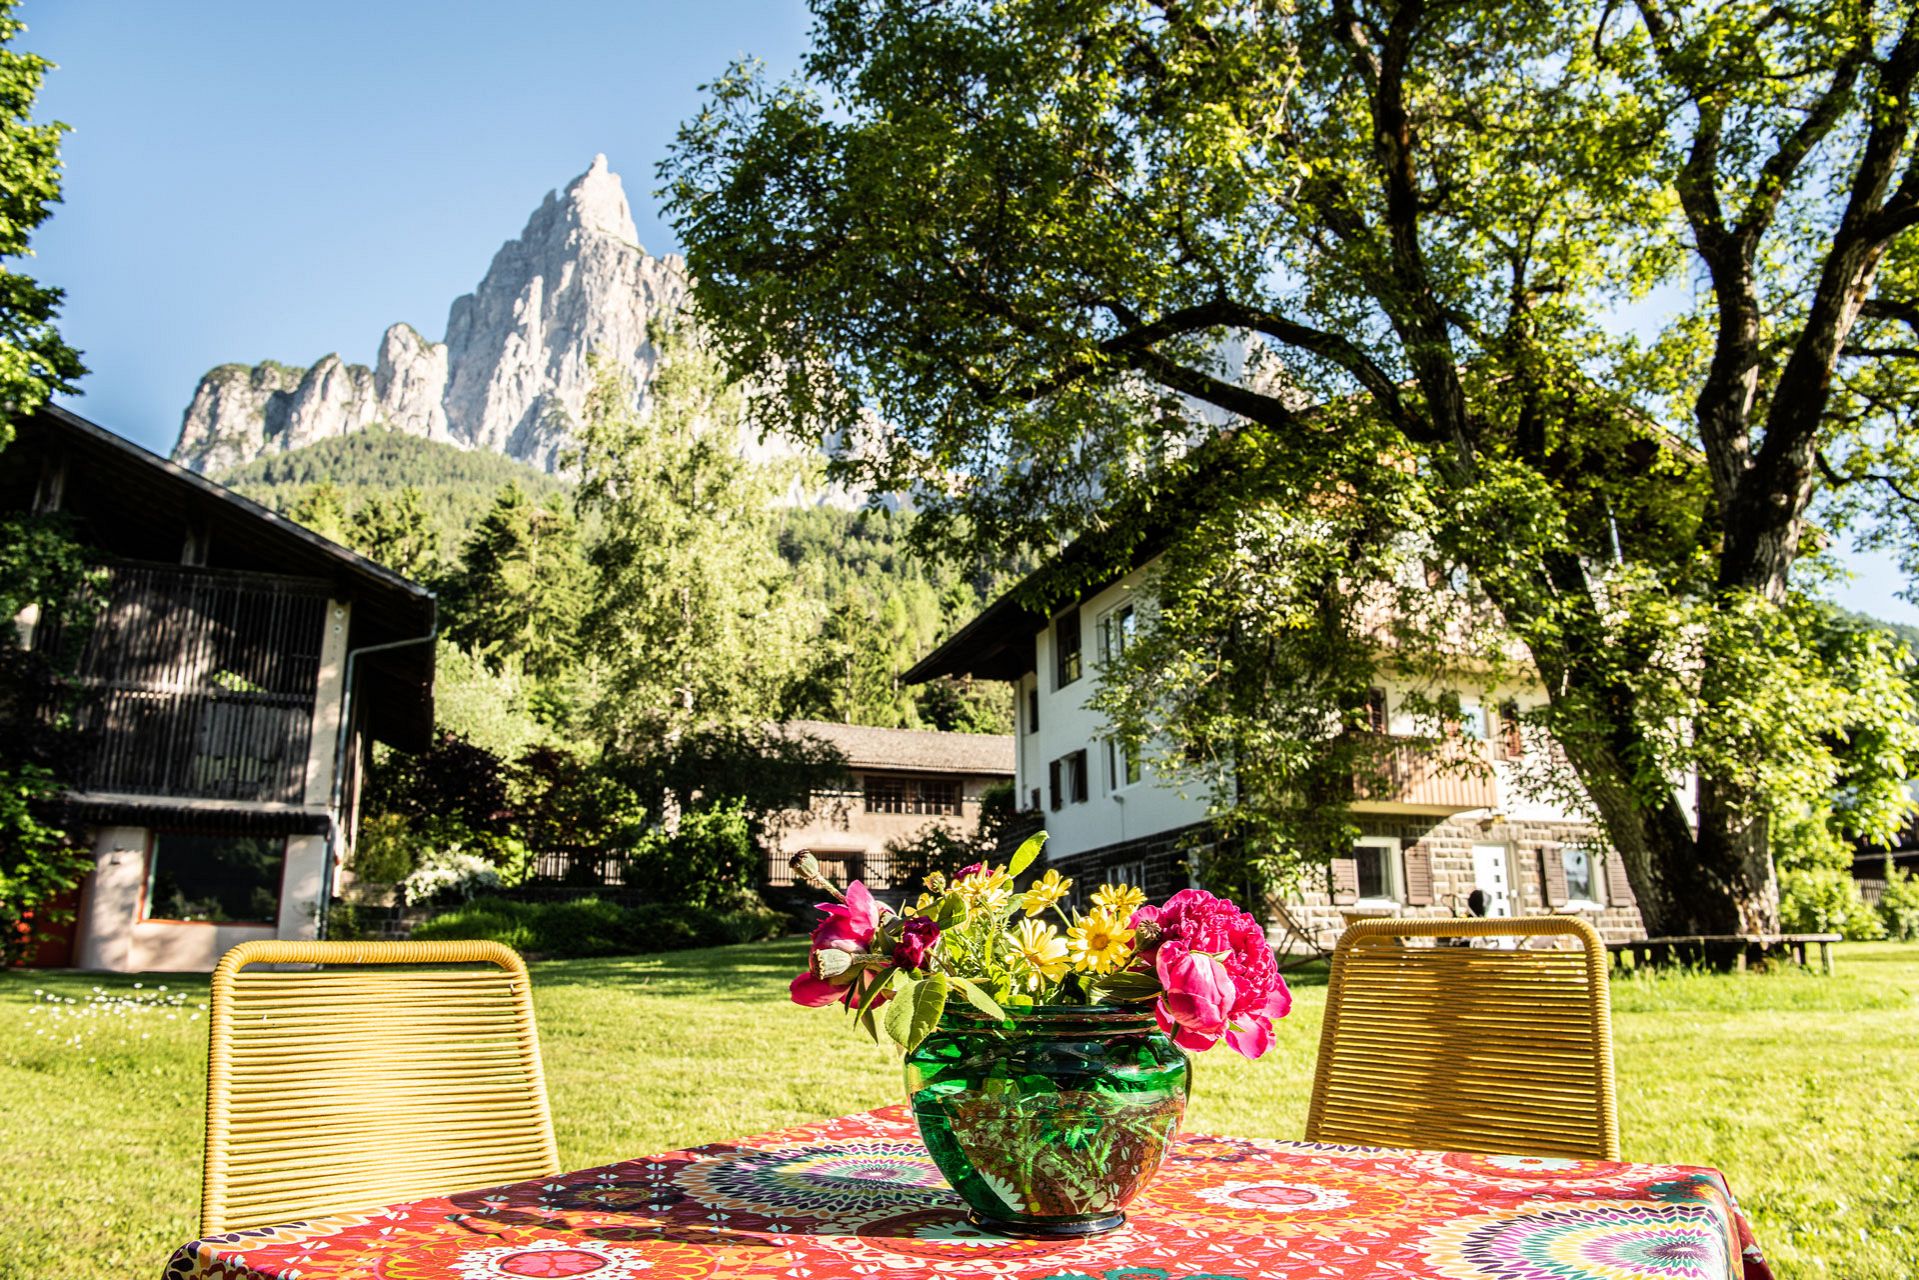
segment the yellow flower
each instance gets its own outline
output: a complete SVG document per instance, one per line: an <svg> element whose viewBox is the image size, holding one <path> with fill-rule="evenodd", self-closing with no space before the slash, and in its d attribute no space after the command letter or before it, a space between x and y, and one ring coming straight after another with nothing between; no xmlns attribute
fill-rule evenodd
<svg viewBox="0 0 1919 1280"><path fill-rule="evenodd" d="M1070 888L1072 881L1061 878L1056 869L1049 869L1042 878L1035 882L1021 897L1021 902L1028 916L1034 916L1061 900Z"/></svg>
<svg viewBox="0 0 1919 1280"><path fill-rule="evenodd" d="M1146 896L1142 890L1124 883L1118 885L1106 883L1091 897L1095 908L1109 910L1121 923L1130 920L1132 913L1146 902Z"/></svg>
<svg viewBox="0 0 1919 1280"><path fill-rule="evenodd" d="M1010 936L1014 951L1014 969L1025 977L1027 990L1037 992L1046 982L1055 982L1064 976L1070 966L1067 944L1052 924L1028 917L1020 921Z"/></svg>
<svg viewBox="0 0 1919 1280"><path fill-rule="evenodd" d="M1111 909L1102 908L1084 917L1067 935L1073 965L1080 970L1095 973L1107 973L1122 967L1132 958L1135 931L1124 926Z"/></svg>
<svg viewBox="0 0 1919 1280"><path fill-rule="evenodd" d="M1013 894L1012 880L1003 868L987 867L961 878L954 883L953 890L961 896L970 912L983 909L990 912L1001 910L1011 901Z"/></svg>

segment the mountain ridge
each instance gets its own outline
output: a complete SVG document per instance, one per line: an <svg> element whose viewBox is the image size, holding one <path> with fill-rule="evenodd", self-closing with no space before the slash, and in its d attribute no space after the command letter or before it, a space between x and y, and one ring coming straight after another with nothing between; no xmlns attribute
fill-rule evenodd
<svg viewBox="0 0 1919 1280"><path fill-rule="evenodd" d="M172 459L202 473L223 473L261 458L377 426L462 448L489 450L553 473L569 444L593 377L587 358L596 354L623 367L642 405L658 358L648 333L655 322L681 313L687 296L684 262L677 254L650 255L640 244L621 181L601 155L563 190L549 191L517 237L502 244L475 289L450 303L444 341L434 342L408 321L395 322L384 331L374 365L348 363L335 351L304 367L270 359L253 365L225 362L202 376L183 417Z"/></svg>

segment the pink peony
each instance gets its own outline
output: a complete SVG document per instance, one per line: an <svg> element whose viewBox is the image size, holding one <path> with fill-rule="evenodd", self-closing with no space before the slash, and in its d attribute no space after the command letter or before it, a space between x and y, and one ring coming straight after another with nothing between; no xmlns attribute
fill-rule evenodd
<svg viewBox="0 0 1919 1280"><path fill-rule="evenodd" d="M832 949L860 956L869 950L880 922L881 908L861 881L853 881L845 891L843 903L822 903L817 907L826 917L816 926L811 939L813 953ZM819 977L819 962L810 954L808 969L793 980L790 986L791 999L800 1004L815 1007L850 998L856 971L849 969L830 978Z"/></svg>
<svg viewBox="0 0 1919 1280"><path fill-rule="evenodd" d="M1170 1018L1189 1037L1178 1042L1192 1049L1191 1038L1205 1035L1201 1021L1188 1021L1181 1013L1197 1013L1198 1007L1184 1003L1191 995L1185 984L1200 982L1211 999L1219 996L1219 983L1193 976L1185 962L1199 954L1221 966L1229 981L1225 990L1226 1016L1202 1048L1220 1039L1248 1058L1258 1058L1272 1046L1272 1019L1286 1016L1291 1006L1290 992L1277 970L1273 954L1259 921L1232 903L1202 890L1185 889L1160 906L1143 906L1130 919L1135 930L1147 924L1152 941L1141 948L1141 957L1153 963L1169 996L1176 990L1157 958L1175 945L1172 971L1177 975L1182 1002L1170 1008L1163 994L1159 1014L1163 1028Z"/></svg>
<svg viewBox="0 0 1919 1280"><path fill-rule="evenodd" d="M894 961L908 970L918 970L924 968L928 954L939 940L942 932L930 918L916 915L905 922L901 940L893 953Z"/></svg>
<svg viewBox="0 0 1919 1280"><path fill-rule="evenodd" d="M1182 942L1170 941L1158 947L1154 968L1163 989L1154 1009L1159 1026L1182 1047L1196 1051L1208 1050L1225 1032L1236 994L1235 984L1223 964L1209 956L1190 952Z"/></svg>

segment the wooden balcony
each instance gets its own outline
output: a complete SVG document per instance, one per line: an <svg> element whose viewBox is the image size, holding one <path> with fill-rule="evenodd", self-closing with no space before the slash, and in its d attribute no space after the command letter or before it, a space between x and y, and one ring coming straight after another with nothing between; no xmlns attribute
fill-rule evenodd
<svg viewBox="0 0 1919 1280"><path fill-rule="evenodd" d="M1443 815L1478 809L1490 809L1498 806L1498 788L1486 742L1460 737L1435 748L1428 740L1387 738L1375 777L1354 777L1354 808L1362 812Z"/></svg>
<svg viewBox="0 0 1919 1280"><path fill-rule="evenodd" d="M79 791L257 802L299 803L304 799L327 598L325 584L251 573L129 564L112 566L87 606L94 619L77 637L76 700L70 711L82 743L72 779ZM68 643L58 625L36 632L35 647Z"/></svg>

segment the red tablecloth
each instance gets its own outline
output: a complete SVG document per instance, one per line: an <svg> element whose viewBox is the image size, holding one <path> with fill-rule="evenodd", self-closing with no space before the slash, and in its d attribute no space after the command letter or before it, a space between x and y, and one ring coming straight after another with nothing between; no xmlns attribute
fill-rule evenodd
<svg viewBox="0 0 1919 1280"><path fill-rule="evenodd" d="M1753 1280L1769 1275L1719 1173L1706 1168L1418 1152L1197 1136L1183 1138L1120 1230L1080 1242L1014 1240L973 1229L927 1156L909 1116L898 1107L519 1185L194 1241L172 1257L166 1280L206 1277L224 1280L523 1280L527 1277L587 1277L591 1280L699 1280L708 1276L797 1280L928 1275L1077 1280L1237 1280L1383 1276L1507 1280Z"/></svg>

